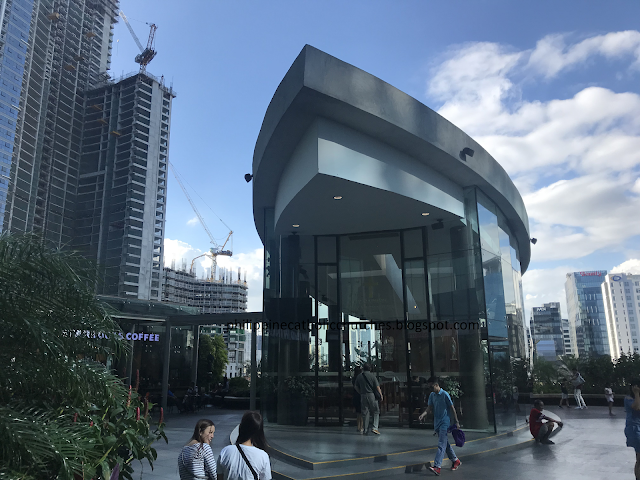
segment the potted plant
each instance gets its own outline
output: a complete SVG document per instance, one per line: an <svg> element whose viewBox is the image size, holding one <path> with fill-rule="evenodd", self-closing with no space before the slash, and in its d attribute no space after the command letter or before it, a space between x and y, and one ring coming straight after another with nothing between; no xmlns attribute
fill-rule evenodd
<svg viewBox="0 0 640 480"><path fill-rule="evenodd" d="M290 401L290 407L291 421L293 425L300 426L306 425L308 417L308 399L312 397L314 393L314 388L307 379L301 376L292 376L285 378L284 383L285 388L289 395Z"/></svg>

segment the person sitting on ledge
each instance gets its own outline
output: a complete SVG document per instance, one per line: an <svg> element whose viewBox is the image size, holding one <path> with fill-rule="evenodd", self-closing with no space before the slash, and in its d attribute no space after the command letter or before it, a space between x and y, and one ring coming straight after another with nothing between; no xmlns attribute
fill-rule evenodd
<svg viewBox="0 0 640 480"><path fill-rule="evenodd" d="M530 432L537 442L548 445L555 443L548 439L554 429L554 425L556 422L561 429L563 425L562 422L553 420L542 413L545 404L540 400L535 400L534 405L530 412L529 421Z"/></svg>

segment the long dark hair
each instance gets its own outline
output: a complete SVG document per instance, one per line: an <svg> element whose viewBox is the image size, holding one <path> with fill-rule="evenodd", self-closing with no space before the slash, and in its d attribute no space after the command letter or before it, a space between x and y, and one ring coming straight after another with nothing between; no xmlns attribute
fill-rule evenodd
<svg viewBox="0 0 640 480"><path fill-rule="evenodd" d="M262 450L266 450L267 444L264 433L263 420L259 412L255 411L248 411L243 416L239 428L239 432L236 445L242 444L248 440L256 447Z"/></svg>
<svg viewBox="0 0 640 480"><path fill-rule="evenodd" d="M195 427L194 432L190 440L194 440L202 444L202 436L206 429L212 426L215 427L215 424L211 420L207 419L202 419L197 422Z"/></svg>

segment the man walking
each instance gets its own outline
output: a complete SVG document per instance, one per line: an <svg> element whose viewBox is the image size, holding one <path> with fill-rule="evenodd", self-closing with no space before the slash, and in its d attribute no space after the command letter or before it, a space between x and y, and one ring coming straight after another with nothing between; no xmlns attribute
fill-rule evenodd
<svg viewBox="0 0 640 480"><path fill-rule="evenodd" d="M452 463L451 471L457 470L462 462L456 457L455 453L448 440L448 429L450 425L450 412L455 420L454 425L460 426L455 408L449 394L440 387L438 377L431 377L427 383L432 387L432 393L430 393L425 411L419 417L420 421L433 410L434 416L434 429L438 434L438 448L433 466L427 467L436 475L440 475L441 471L441 467L445 452Z"/></svg>
<svg viewBox="0 0 640 480"><path fill-rule="evenodd" d="M367 362L363 366L363 372L357 378L354 387L356 391L361 395L361 408L363 419L363 427L362 434L368 434L368 430L370 413L373 413L373 427L371 432L377 435L381 434L378 429L380 411L378 401L376 398L376 392L379 396L379 400L382 401L382 393L377 378L371 372L371 367Z"/></svg>
<svg viewBox="0 0 640 480"><path fill-rule="evenodd" d="M577 405L576 409L586 409L587 407L585 402L581 394L581 390L585 382L585 380L578 371L577 368L573 368L573 377L571 381L574 386L574 395Z"/></svg>

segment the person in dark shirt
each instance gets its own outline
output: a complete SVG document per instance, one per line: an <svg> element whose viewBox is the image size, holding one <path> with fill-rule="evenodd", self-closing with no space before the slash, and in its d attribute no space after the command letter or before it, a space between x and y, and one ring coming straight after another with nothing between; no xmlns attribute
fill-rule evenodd
<svg viewBox="0 0 640 480"><path fill-rule="evenodd" d="M529 418L529 425L531 434L536 440L538 442L549 445L555 443L548 439L554 429L556 423L560 428L563 426L563 422L558 422L550 418L543 414L544 404L541 400L535 400L534 406L531 410Z"/></svg>
<svg viewBox="0 0 640 480"><path fill-rule="evenodd" d="M561 393L562 391L561 400L559 406L561 409L562 407L564 402L568 409L570 407L568 401L568 390L565 384L561 382Z"/></svg>
<svg viewBox="0 0 640 480"><path fill-rule="evenodd" d="M626 442L627 446L634 448L636 455L636 461L634 471L636 479L640 479L640 379L636 379L631 382L629 394L624 400L624 405L626 416L625 430Z"/></svg>

